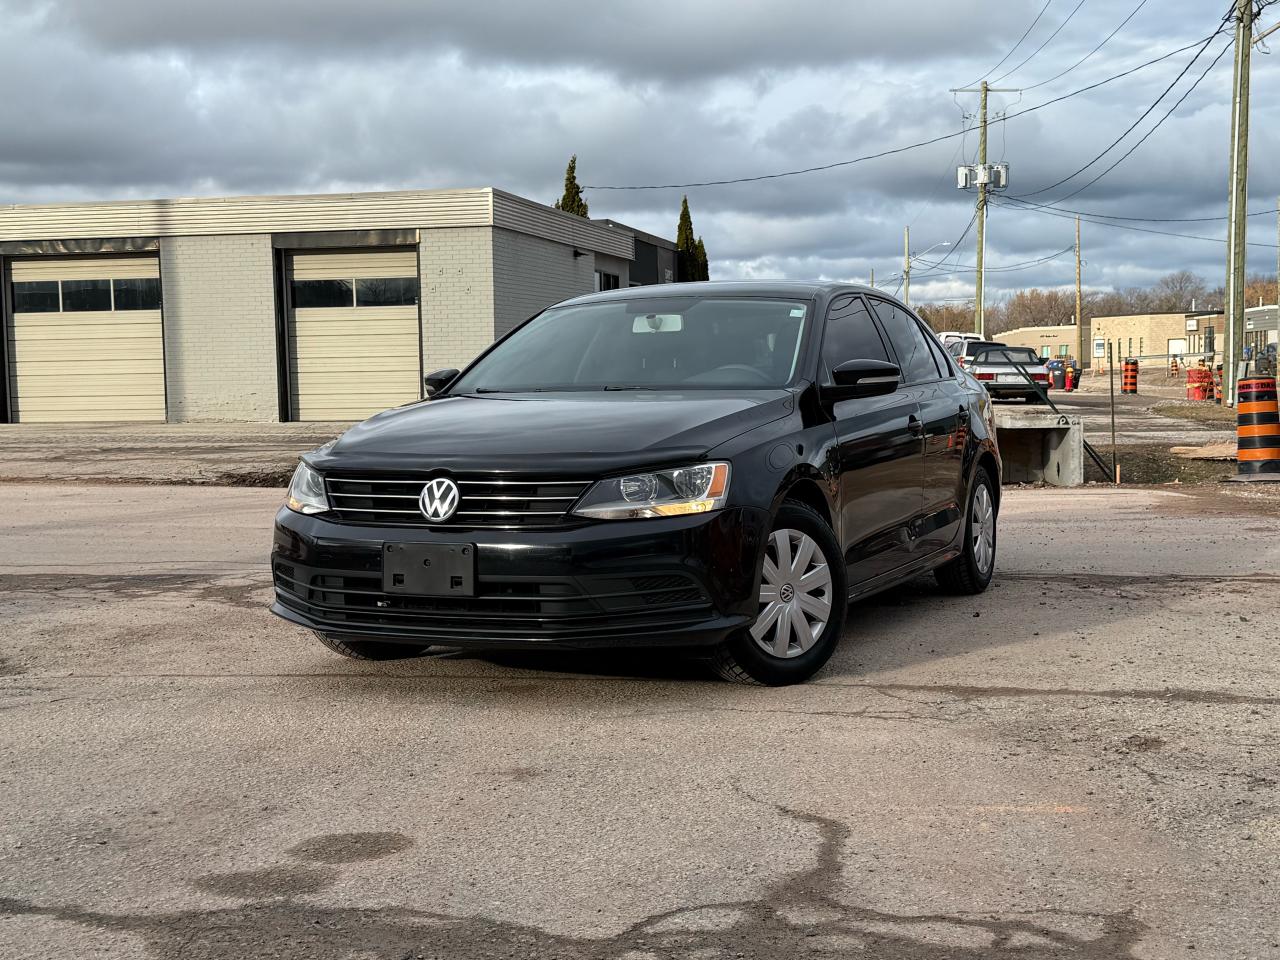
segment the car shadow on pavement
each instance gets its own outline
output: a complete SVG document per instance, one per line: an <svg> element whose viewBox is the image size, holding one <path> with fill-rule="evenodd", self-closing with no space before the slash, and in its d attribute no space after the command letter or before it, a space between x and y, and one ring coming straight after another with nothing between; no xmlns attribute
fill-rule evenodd
<svg viewBox="0 0 1280 960"><path fill-rule="evenodd" d="M670 960L678 958L784 958L857 954L888 960L922 960L944 956L953 960L983 960L995 952L1022 960L1118 960L1132 956L1147 927L1129 913L1101 914L1048 910L1035 914L894 914L849 904L836 897L845 872L841 856L853 837L849 826L813 813L775 806L779 814L817 830L818 844L813 865L765 884L755 899L693 904L649 915L608 937L578 937L477 914L462 916L401 906L367 907L334 906L317 899L341 877L341 865L408 854L413 841L399 834L375 833L316 837L288 850L282 863L262 869L195 878L193 888L238 903L163 913L101 911L73 905L49 905L22 898L0 897L0 919L47 918L103 932L138 937L158 960L234 960L267 956L289 960L358 956L451 958L530 957L572 960L643 957Z"/></svg>

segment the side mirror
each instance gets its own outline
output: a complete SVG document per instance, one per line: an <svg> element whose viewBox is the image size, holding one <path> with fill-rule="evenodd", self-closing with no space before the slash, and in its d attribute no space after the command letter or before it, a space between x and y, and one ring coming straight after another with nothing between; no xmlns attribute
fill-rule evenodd
<svg viewBox="0 0 1280 960"><path fill-rule="evenodd" d="M454 368L444 368L432 372L423 377L424 395L428 400L449 385L459 375L459 370Z"/></svg>
<svg viewBox="0 0 1280 960"><path fill-rule="evenodd" d="M899 386L901 371L897 365L883 361L867 359L856 359L842 363L832 371L835 386L824 388L824 393L833 401L855 398L872 397L894 393Z"/></svg>

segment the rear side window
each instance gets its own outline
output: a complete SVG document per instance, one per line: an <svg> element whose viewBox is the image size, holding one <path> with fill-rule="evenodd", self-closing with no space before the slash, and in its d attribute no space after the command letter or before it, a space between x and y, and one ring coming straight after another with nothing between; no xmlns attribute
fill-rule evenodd
<svg viewBox="0 0 1280 960"><path fill-rule="evenodd" d="M923 332L912 316L900 308L883 301L871 301L896 353L906 383L915 383L939 379L942 375L937 366Z"/></svg>
<svg viewBox="0 0 1280 960"><path fill-rule="evenodd" d="M925 329L924 334L937 366L943 378L949 378L953 376L953 371L946 354L941 344L934 335Z"/></svg>
<svg viewBox="0 0 1280 960"><path fill-rule="evenodd" d="M845 362L857 359L868 359L890 362L888 353L870 314L860 296L851 295L837 298L829 308L823 342L823 360L826 372Z"/></svg>

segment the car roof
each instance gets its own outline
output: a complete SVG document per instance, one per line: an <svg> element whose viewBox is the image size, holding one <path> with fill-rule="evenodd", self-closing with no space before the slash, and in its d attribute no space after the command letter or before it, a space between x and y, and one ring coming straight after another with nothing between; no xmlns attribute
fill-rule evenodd
<svg viewBox="0 0 1280 960"><path fill-rule="evenodd" d="M672 297L701 296L782 297L813 299L844 293L862 293L874 295L895 302L895 297L883 291L861 285L841 282L826 281L736 280L732 281L707 281L655 284L598 292L562 301L559 305Z"/></svg>

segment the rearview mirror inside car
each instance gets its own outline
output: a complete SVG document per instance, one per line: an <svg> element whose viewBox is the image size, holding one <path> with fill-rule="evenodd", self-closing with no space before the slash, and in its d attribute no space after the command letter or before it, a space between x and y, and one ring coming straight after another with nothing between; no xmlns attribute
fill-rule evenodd
<svg viewBox="0 0 1280 960"><path fill-rule="evenodd" d="M833 400L884 395L896 391L901 377L901 370L896 364L870 359L855 359L839 364L832 372L834 387L825 388Z"/></svg>
<svg viewBox="0 0 1280 960"><path fill-rule="evenodd" d="M423 377L424 396L429 399L444 388L458 376L459 370L455 368L444 368L432 372Z"/></svg>

